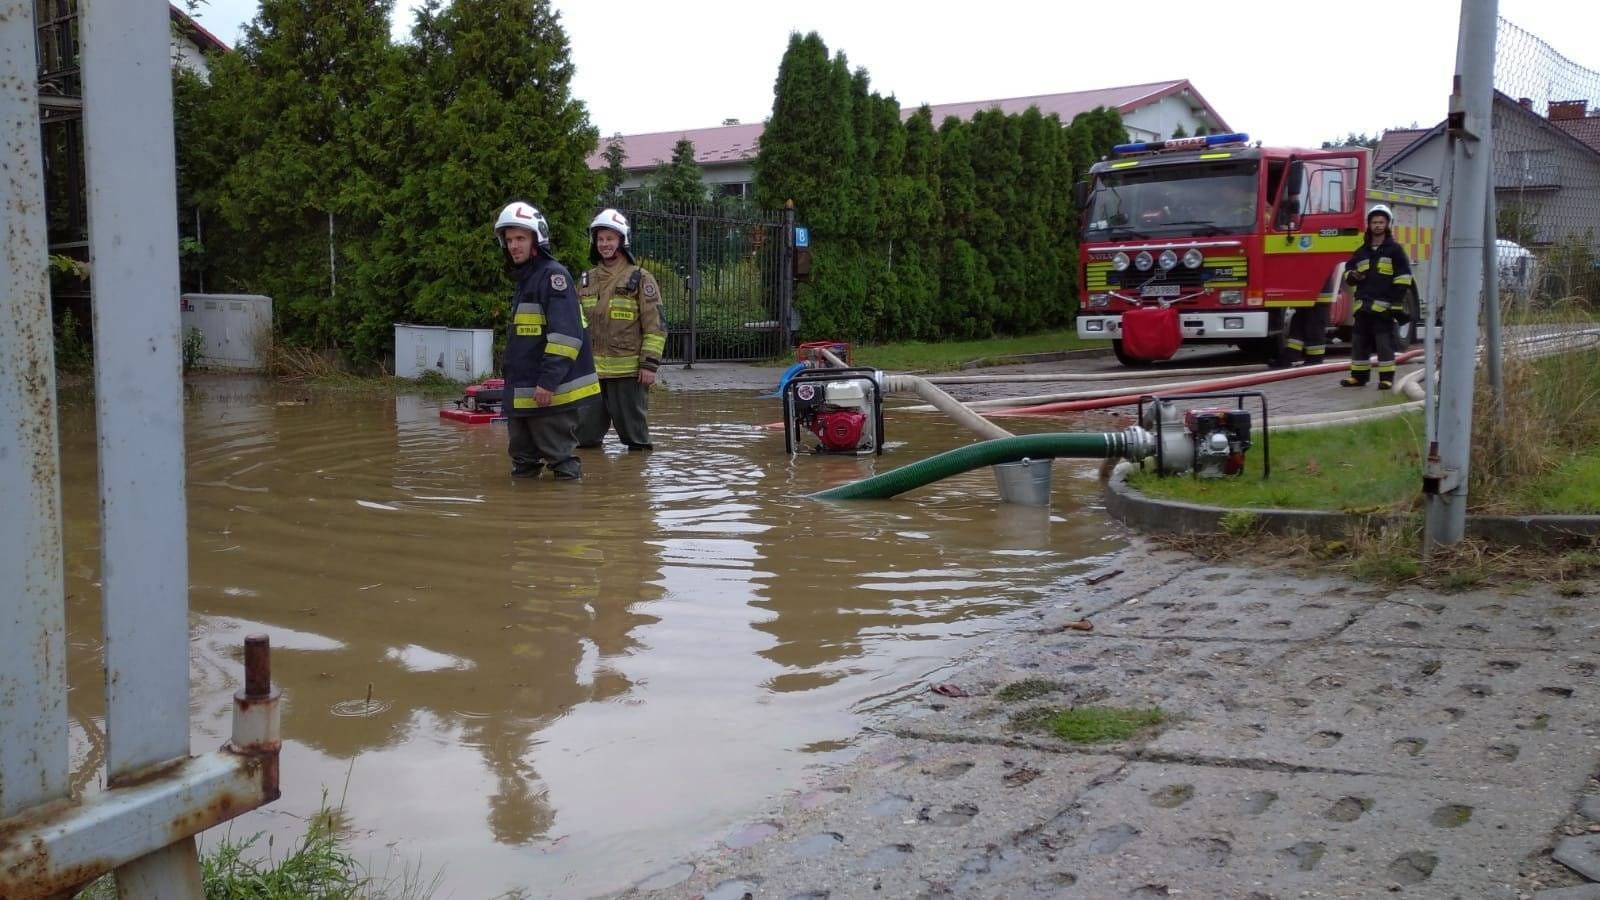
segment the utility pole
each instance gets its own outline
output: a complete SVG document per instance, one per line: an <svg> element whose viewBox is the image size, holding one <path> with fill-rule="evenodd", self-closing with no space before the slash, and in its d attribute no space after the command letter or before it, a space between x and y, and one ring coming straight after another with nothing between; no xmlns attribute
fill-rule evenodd
<svg viewBox="0 0 1600 900"><path fill-rule="evenodd" d="M1437 430L1423 470L1423 489L1426 496L1426 546L1453 545L1464 538L1480 301L1484 273L1487 196L1490 190L1491 161L1485 151L1491 127L1497 0L1462 0L1456 67L1446 129L1452 174L1446 219L1445 314Z"/></svg>

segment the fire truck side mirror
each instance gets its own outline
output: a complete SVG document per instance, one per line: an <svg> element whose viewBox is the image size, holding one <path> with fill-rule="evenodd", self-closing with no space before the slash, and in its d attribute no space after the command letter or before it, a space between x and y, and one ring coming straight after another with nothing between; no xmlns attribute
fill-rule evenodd
<svg viewBox="0 0 1600 900"><path fill-rule="evenodd" d="M1085 181L1079 181L1074 184L1073 191L1074 200L1076 207L1080 210L1084 209L1087 205L1089 196L1088 183Z"/></svg>
<svg viewBox="0 0 1600 900"><path fill-rule="evenodd" d="M1297 223L1300 211L1300 200L1296 195L1285 198L1276 213L1276 220L1274 224L1277 229L1287 231L1293 229Z"/></svg>
<svg viewBox="0 0 1600 900"><path fill-rule="evenodd" d="M1291 160L1288 165L1287 180L1285 188L1285 195L1286 199L1298 198L1301 193L1304 176L1304 163L1300 160Z"/></svg>

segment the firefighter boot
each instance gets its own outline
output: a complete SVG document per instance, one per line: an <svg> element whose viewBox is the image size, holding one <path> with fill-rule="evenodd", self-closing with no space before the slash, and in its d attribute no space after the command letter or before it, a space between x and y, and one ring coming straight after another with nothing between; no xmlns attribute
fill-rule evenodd
<svg viewBox="0 0 1600 900"><path fill-rule="evenodd" d="M1358 372L1353 370L1350 374L1339 382L1340 386L1361 388L1367 385L1369 377L1368 373L1364 371Z"/></svg>
<svg viewBox="0 0 1600 900"><path fill-rule="evenodd" d="M1380 376L1377 385L1378 390L1383 391L1393 390L1393 383L1392 376L1386 375L1384 376Z"/></svg>
<svg viewBox="0 0 1600 900"><path fill-rule="evenodd" d="M514 478L538 478L542 473L544 467L542 463L535 463L530 465L518 464L514 465L510 475Z"/></svg>

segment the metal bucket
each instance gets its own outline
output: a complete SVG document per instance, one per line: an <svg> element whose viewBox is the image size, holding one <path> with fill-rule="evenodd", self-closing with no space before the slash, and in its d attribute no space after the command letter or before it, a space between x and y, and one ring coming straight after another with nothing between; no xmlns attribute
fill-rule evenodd
<svg viewBox="0 0 1600 900"><path fill-rule="evenodd" d="M1004 502L1028 506L1049 507L1052 485L1052 460L1032 460L1025 458L1017 462L995 464L993 469L1000 496Z"/></svg>

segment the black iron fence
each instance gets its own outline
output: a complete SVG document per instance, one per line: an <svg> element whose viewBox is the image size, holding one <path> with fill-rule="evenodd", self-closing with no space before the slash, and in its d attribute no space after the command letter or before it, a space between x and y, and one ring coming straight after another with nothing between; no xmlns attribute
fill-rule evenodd
<svg viewBox="0 0 1600 900"><path fill-rule="evenodd" d="M690 365L698 361L746 361L772 358L787 353L791 343L793 212L752 209L741 206L671 206L629 204L626 197L619 207L631 222L633 247L641 265L651 272L659 283L668 332L665 360Z"/></svg>

